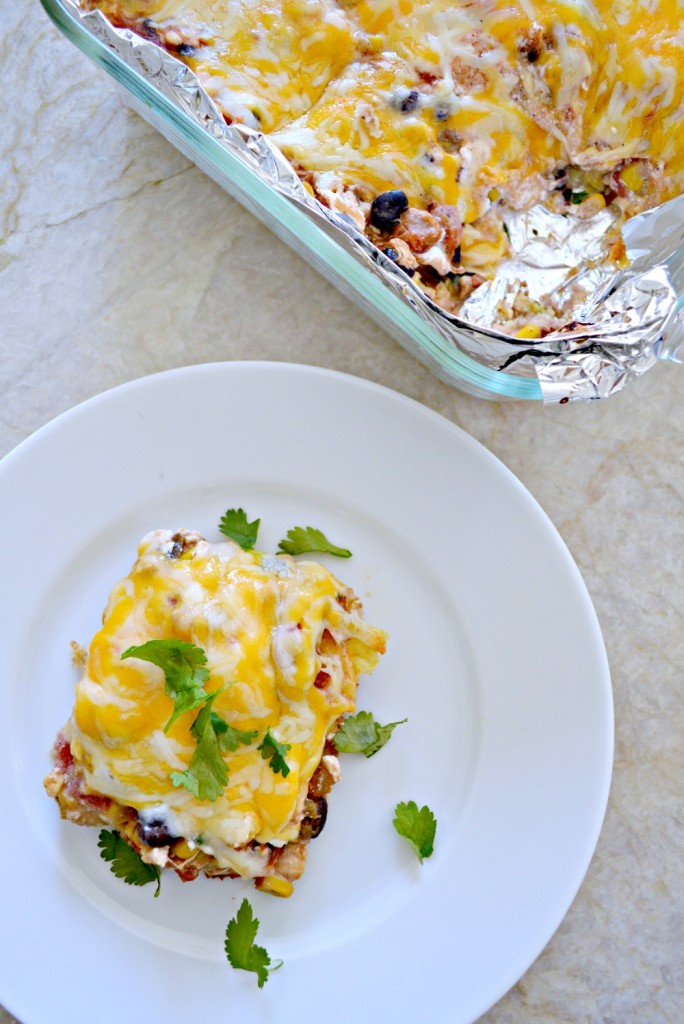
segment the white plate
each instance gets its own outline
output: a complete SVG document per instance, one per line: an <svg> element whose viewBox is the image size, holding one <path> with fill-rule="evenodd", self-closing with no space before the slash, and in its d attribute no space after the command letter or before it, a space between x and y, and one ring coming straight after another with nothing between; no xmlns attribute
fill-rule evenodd
<svg viewBox="0 0 684 1024"><path fill-rule="evenodd" d="M0 737L1 801L5 868L0 933L15 966L3 975L0 999L25 1024L179 1024L218 1019L285 1024L320 1018L329 1024L355 1019L472 1022L512 986L548 942L578 890L597 840L607 800L612 760L612 701L607 663L597 620L580 575L557 532L528 492L489 452L453 425L413 401L365 381L311 367L249 362L190 367L142 379L99 396L58 418L16 449L0 466L2 569L0 673L5 691ZM374 759L346 755L325 830L311 847L307 868L290 901L275 900L240 882L199 880L186 886L168 872L159 898L115 879L97 851L97 831L64 823L41 787L54 735L70 713L75 676L68 643L90 640L113 582L129 570L139 538L152 527L194 527L216 540L219 515L237 504L262 520L259 548L273 548L289 526L313 524L354 552L350 561L327 561L362 596L368 618L391 632L388 652L375 675L361 684L359 705L385 721L409 718ZM261 923L257 941L286 963L259 991L255 976L230 968L223 953L224 928L246 893ZM409 798L430 805L438 819L435 854L422 865L392 827L394 805Z"/></svg>

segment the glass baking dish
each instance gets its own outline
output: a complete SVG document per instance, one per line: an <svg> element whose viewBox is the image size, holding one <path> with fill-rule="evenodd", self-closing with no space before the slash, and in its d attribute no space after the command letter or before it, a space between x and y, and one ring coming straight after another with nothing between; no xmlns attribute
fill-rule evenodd
<svg viewBox="0 0 684 1024"><path fill-rule="evenodd" d="M87 29L72 10L60 0L40 0L48 16L71 42L114 78L125 91L127 102L167 139L354 302L442 380L470 394L491 399L542 400L563 400L563 388L545 392L533 370L528 377L487 366L458 348L459 327L451 322L446 330L437 329L379 277L296 204L270 186L245 161L225 147L211 132L168 98ZM684 361L684 294L653 349L658 358ZM679 295L684 291L684 245L680 246L671 261L671 280ZM578 397L604 397L600 393Z"/></svg>

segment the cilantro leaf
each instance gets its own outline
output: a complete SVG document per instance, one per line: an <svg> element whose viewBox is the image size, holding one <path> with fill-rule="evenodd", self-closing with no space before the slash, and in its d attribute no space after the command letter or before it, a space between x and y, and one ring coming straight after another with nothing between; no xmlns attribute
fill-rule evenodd
<svg viewBox="0 0 684 1024"><path fill-rule="evenodd" d="M236 729L214 712L212 710L211 715L212 725L222 751L235 752L239 744L248 745L259 735L257 731L249 732Z"/></svg>
<svg viewBox="0 0 684 1024"><path fill-rule="evenodd" d="M588 198L589 193L585 191L573 191L570 198L571 204L576 205L580 205L584 200Z"/></svg>
<svg viewBox="0 0 684 1024"><path fill-rule="evenodd" d="M286 538L280 541L278 551L293 555L309 552L317 552L326 553L343 558L349 558L352 554L350 550L333 545L320 530L310 527L294 527L287 532Z"/></svg>
<svg viewBox="0 0 684 1024"><path fill-rule="evenodd" d="M375 720L370 712L361 711L344 719L333 740L335 746L338 752L349 753L363 753L367 757L371 757L385 745L391 736L394 729L397 725L406 723L407 719L382 725Z"/></svg>
<svg viewBox="0 0 684 1024"><path fill-rule="evenodd" d="M163 729L166 733L180 715L205 703L208 696L203 686L210 676L206 666L207 660L204 650L192 643L175 639L155 639L138 646L132 646L122 653L121 658L135 657L155 664L165 672L165 694L174 700L174 711Z"/></svg>
<svg viewBox="0 0 684 1024"><path fill-rule="evenodd" d="M246 512L241 508L227 510L220 520L219 529L221 533L235 541L245 550L251 550L255 545L261 520L257 519L250 523L247 519Z"/></svg>
<svg viewBox="0 0 684 1024"><path fill-rule="evenodd" d="M270 760L270 766L274 773L280 773L285 777L290 773L290 769L285 760L285 755L290 749L290 745L278 742L272 735L268 729L262 742L257 748L261 753L263 760Z"/></svg>
<svg viewBox="0 0 684 1024"><path fill-rule="evenodd" d="M432 854L437 822L433 813L427 805L419 809L414 801L401 802L396 805L393 823L396 831L410 842L421 862Z"/></svg>
<svg viewBox="0 0 684 1024"><path fill-rule="evenodd" d="M161 881L161 873L159 867L144 862L139 853L129 846L117 831L111 831L103 829L99 834L98 846L101 858L110 863L110 869L115 876L122 879L128 884L139 886L156 881L157 886L154 896L159 896Z"/></svg>
<svg viewBox="0 0 684 1024"><path fill-rule="evenodd" d="M187 769L182 772L173 771L169 777L175 787L184 786L200 800L215 801L222 792L228 778L228 770L222 756L221 746L215 726L215 720L222 721L212 710L212 703L223 689L206 694L206 700L191 728L191 733L197 741L197 746Z"/></svg>
<svg viewBox="0 0 684 1024"><path fill-rule="evenodd" d="M282 959L272 966L270 956L264 948L254 944L260 920L254 918L250 902L245 897L235 917L229 921L226 929L225 950L229 962L235 968L257 973L258 987L262 988L271 973L282 965Z"/></svg>

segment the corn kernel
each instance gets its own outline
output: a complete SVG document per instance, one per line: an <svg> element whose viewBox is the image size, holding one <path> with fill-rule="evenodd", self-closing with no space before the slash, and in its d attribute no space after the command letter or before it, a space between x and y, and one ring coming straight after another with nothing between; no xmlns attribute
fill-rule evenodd
<svg viewBox="0 0 684 1024"><path fill-rule="evenodd" d="M293 886L291 882L275 875L271 875L256 880L255 887L261 891L280 897L285 898L289 897L293 891Z"/></svg>
<svg viewBox="0 0 684 1024"><path fill-rule="evenodd" d="M627 257L626 251L623 239L621 238L612 244L609 255L612 261L621 269L623 269L629 266L629 260Z"/></svg>
<svg viewBox="0 0 684 1024"><path fill-rule="evenodd" d="M638 191L644 185L644 177L639 163L633 163L624 168L620 173L620 179L627 188L634 192Z"/></svg>
<svg viewBox="0 0 684 1024"><path fill-rule="evenodd" d="M541 330L539 326L529 324L520 329L515 335L515 337L523 339L539 339L541 336Z"/></svg>
<svg viewBox="0 0 684 1024"><path fill-rule="evenodd" d="M466 200L464 204L464 211L462 215L462 220L464 224L469 224L474 222L479 217L479 210L475 203L470 200Z"/></svg>
<svg viewBox="0 0 684 1024"><path fill-rule="evenodd" d="M180 839L173 847L173 855L185 860L190 858L195 852L184 839Z"/></svg>

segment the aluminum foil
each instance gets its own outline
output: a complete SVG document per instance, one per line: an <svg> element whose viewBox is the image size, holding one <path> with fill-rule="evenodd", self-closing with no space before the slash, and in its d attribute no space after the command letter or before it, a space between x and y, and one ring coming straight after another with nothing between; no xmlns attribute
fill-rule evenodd
<svg viewBox="0 0 684 1024"><path fill-rule="evenodd" d="M244 125L228 124L189 68L154 44L128 30L115 29L99 11L82 11L75 0L61 0L67 12L178 108L200 125L264 181L301 208L389 287L448 342L486 367L539 381L545 402L561 402L604 398L617 392L661 358L683 359L684 304L677 296L679 264L668 263L684 243L684 196L631 219L622 230L630 266L618 272L604 263L605 239L614 221L609 208L590 220L561 216L540 206L506 218L513 255L500 269L495 278L472 293L458 317L445 312L356 229L347 218L321 205L304 189L294 169L267 137ZM512 302L522 282L533 300L551 292L568 296L569 324L539 340L516 339L496 329L497 309ZM572 305L572 295L582 295Z"/></svg>

